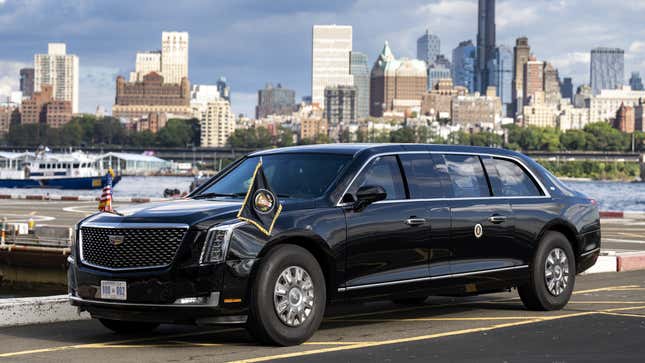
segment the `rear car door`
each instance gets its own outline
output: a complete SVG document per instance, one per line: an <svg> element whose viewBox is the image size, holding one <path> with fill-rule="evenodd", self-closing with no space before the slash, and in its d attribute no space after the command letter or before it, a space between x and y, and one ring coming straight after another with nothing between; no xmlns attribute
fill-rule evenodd
<svg viewBox="0 0 645 363"><path fill-rule="evenodd" d="M450 234L451 222L450 209L445 200L450 195L449 182L445 168L445 164L435 162L431 153L410 153L400 155L408 187L411 200L415 200L426 209L428 217L429 236L425 245L427 249L429 270L429 276L437 276L450 274L450 262L453 257L450 248Z"/></svg>
<svg viewBox="0 0 645 363"><path fill-rule="evenodd" d="M452 196L450 203L452 224L451 229L451 244L454 254L451 265L451 274L458 274L512 267L522 264L522 259L516 256L513 213L509 201L504 198L495 198L492 194L492 189L482 161L485 156L462 154L443 154L443 158L451 182Z"/></svg>
<svg viewBox="0 0 645 363"><path fill-rule="evenodd" d="M347 227L346 254L346 289L351 290L358 290L382 285L395 285L404 280L428 277L428 262L427 245L430 230L428 210L424 203L408 200L408 192L402 172L402 166L397 155L378 156L369 163L353 183L348 192L354 196L360 186L382 186L387 193L387 199L379 202L373 203L360 210L349 207L345 208Z"/></svg>

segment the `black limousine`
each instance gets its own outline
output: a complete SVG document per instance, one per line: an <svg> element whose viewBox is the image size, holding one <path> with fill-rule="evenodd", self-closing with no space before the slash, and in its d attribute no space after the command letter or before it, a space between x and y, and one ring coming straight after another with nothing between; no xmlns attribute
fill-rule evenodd
<svg viewBox="0 0 645 363"><path fill-rule="evenodd" d="M600 252L599 212L595 201L566 186L536 162L522 154L502 149L461 146L406 144L340 144L293 147L256 152L237 160L184 199L135 206L112 213L98 213L77 223L68 273L70 302L116 332L150 331L162 323L193 324L244 324L255 338L264 343L282 345L300 344L310 338L320 324L327 304L341 301L388 298L400 304L420 304L430 295L461 296L506 291L516 287L526 308L534 310L554 310L566 306L574 288L575 276L595 264ZM238 216L260 159L266 180L282 210L268 232ZM264 204L275 201L263 197Z"/></svg>

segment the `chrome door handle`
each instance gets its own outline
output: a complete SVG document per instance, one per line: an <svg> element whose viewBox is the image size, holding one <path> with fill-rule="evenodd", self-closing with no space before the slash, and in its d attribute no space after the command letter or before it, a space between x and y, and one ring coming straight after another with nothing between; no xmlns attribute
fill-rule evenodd
<svg viewBox="0 0 645 363"><path fill-rule="evenodd" d="M426 219L422 218L409 218L404 221L405 224L412 226L421 225L426 223L427 221Z"/></svg>
<svg viewBox="0 0 645 363"><path fill-rule="evenodd" d="M494 215L490 217L489 216L489 221L495 224L499 224L504 222L508 219L507 218L506 216L498 215Z"/></svg>

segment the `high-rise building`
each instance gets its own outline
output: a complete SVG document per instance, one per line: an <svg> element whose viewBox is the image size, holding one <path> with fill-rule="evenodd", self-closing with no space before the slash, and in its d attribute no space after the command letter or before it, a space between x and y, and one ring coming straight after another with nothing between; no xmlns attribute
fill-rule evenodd
<svg viewBox="0 0 645 363"><path fill-rule="evenodd" d="M489 86L488 75L489 77L488 65L490 60L494 58L494 54L496 45L495 1L496 0L479 0L478 11L477 56L475 68L475 80L476 90L483 94Z"/></svg>
<svg viewBox="0 0 645 363"><path fill-rule="evenodd" d="M325 99L324 114L330 126L345 125L356 122L356 108L357 94L355 86L331 86L325 88Z"/></svg>
<svg viewBox="0 0 645 363"><path fill-rule="evenodd" d="M573 104L575 108L590 108L590 101L593 96L591 87L588 85L582 85L577 88L576 93L573 100Z"/></svg>
<svg viewBox="0 0 645 363"><path fill-rule="evenodd" d="M66 47L65 43L48 43L48 54L36 54L34 58L34 91L40 91L44 85L51 85L54 99L60 101L70 101L72 105L72 113L78 113L79 103L79 61L78 56L66 53Z"/></svg>
<svg viewBox="0 0 645 363"><path fill-rule="evenodd" d="M609 121L613 119L621 105L630 106L638 105L642 99L645 99L645 91L635 91L624 85L623 88L618 90L616 89L613 90L603 89L599 95L591 97L590 102L590 119L595 122L602 121Z"/></svg>
<svg viewBox="0 0 645 363"><path fill-rule="evenodd" d="M436 86L438 82L444 79L452 79L452 74L450 70L451 66L450 62L444 56L440 54L436 59L441 61L435 62L428 66L428 82L427 89L430 90Z"/></svg>
<svg viewBox="0 0 645 363"><path fill-rule="evenodd" d="M180 84L183 78L188 78L188 65L189 35L187 32L162 32L161 68L162 74L166 83Z"/></svg>
<svg viewBox="0 0 645 363"><path fill-rule="evenodd" d="M560 92L561 84L558 71L551 63L546 62L544 68L544 87L545 97L546 103L553 104L560 103L562 97Z"/></svg>
<svg viewBox="0 0 645 363"><path fill-rule="evenodd" d="M226 77L221 76L218 80L216 84L220 97L221 98L230 102L231 101L230 94L230 87L228 84Z"/></svg>
<svg viewBox="0 0 645 363"><path fill-rule="evenodd" d="M466 87L470 93L475 92L474 79L476 53L476 49L471 40L460 42L458 46L452 51L452 77L454 85Z"/></svg>
<svg viewBox="0 0 645 363"><path fill-rule="evenodd" d="M532 97L534 97L537 92L544 92L544 61L537 61L535 57L531 57L529 61L525 64L524 69L524 88L523 93L527 100Z"/></svg>
<svg viewBox="0 0 645 363"><path fill-rule="evenodd" d="M190 85L187 78L183 78L179 84L175 83L166 83L164 77L154 72L144 75L142 82L128 82L121 76L117 77L116 84L116 93L115 104L112 108L112 116L119 118L134 119L143 117L147 117L150 113L160 113L171 114L178 117L192 117L193 113L190 104Z"/></svg>
<svg viewBox="0 0 645 363"><path fill-rule="evenodd" d="M0 105L0 136L3 136L7 134L14 119L18 120L20 119L19 106L11 104L5 105Z"/></svg>
<svg viewBox="0 0 645 363"><path fill-rule="evenodd" d="M632 72L630 77L629 84L632 89L632 90L636 90L641 91L639 90L644 90L643 82L639 72Z"/></svg>
<svg viewBox="0 0 645 363"><path fill-rule="evenodd" d="M66 124L72 119L72 105L71 101L66 101L56 100L53 95L54 91L53 87L48 84L43 84L40 91L35 91L30 98L26 98L22 100L21 109L21 124L46 124L51 127L57 128Z"/></svg>
<svg viewBox="0 0 645 363"><path fill-rule="evenodd" d="M35 72L34 68L24 68L20 70L20 90L22 93L23 97L31 97L34 91L34 82Z"/></svg>
<svg viewBox="0 0 645 363"><path fill-rule="evenodd" d="M353 76L354 87L356 88L357 96L356 112L358 119L364 119L369 117L370 82L370 73L367 55L363 53L352 51L350 57L351 67L350 71Z"/></svg>
<svg viewBox="0 0 645 363"><path fill-rule="evenodd" d="M514 48L514 63L513 70L514 68L513 85L513 101L515 113L518 114L522 113L524 102L524 68L530 57L530 48L527 37L521 37L516 39L516 44Z"/></svg>
<svg viewBox="0 0 645 363"><path fill-rule="evenodd" d="M370 115L376 117L382 117L384 113L391 112L403 113L407 111L416 109L420 110L422 97L426 93L427 81L427 71L425 62L415 59L396 59L386 41L382 51L372 68L370 78Z"/></svg>
<svg viewBox="0 0 645 363"><path fill-rule="evenodd" d="M417 59L424 61L429 65L434 62L437 57L440 53L440 38L436 35L430 33L428 28L423 35L417 39Z"/></svg>
<svg viewBox="0 0 645 363"><path fill-rule="evenodd" d="M512 90L513 68L513 54L510 48L502 45L499 45L495 51L495 57L488 63L489 75L489 84L496 88L497 95L503 104L504 114L509 114L509 109L512 104Z"/></svg>
<svg viewBox="0 0 645 363"><path fill-rule="evenodd" d="M573 102L573 85L572 78L570 77L564 77L560 88L560 92L563 99L567 99L571 102Z"/></svg>
<svg viewBox="0 0 645 363"><path fill-rule="evenodd" d="M161 51L152 51L150 52L137 52L135 60L135 71L130 73L130 82L139 82L143 80L143 76L151 72L162 74L161 59Z"/></svg>
<svg viewBox="0 0 645 363"><path fill-rule="evenodd" d="M621 89L624 83L624 50L617 48L608 48L600 47L591 50L590 77L592 90L594 95L598 95L602 90Z"/></svg>
<svg viewBox="0 0 645 363"><path fill-rule="evenodd" d="M326 87L342 85L353 86L353 77L350 71L350 53L352 50L352 26L328 25L314 25L312 33L312 102L322 106L324 102L324 91Z"/></svg>
<svg viewBox="0 0 645 363"><path fill-rule="evenodd" d="M208 103L220 99L220 95L216 85L208 85L200 84L196 85L191 85L190 98L190 106L192 110L193 117L197 118L201 120L205 112L206 112Z"/></svg>
<svg viewBox="0 0 645 363"><path fill-rule="evenodd" d="M229 136L235 131L235 117L231 109L229 102L223 99L219 99L208 103L206 112L200 121L201 131L200 145L203 147L221 147L226 146Z"/></svg>
<svg viewBox="0 0 645 363"><path fill-rule="evenodd" d="M256 119L264 118L270 115L291 115L295 110L295 91L290 89L283 88L281 84L278 83L277 87L273 87L269 82L264 89L258 91L258 103L256 107Z"/></svg>

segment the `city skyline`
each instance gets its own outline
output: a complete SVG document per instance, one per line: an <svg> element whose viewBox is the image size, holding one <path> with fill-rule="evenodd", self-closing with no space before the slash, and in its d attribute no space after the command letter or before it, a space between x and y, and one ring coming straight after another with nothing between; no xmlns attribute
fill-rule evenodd
<svg viewBox="0 0 645 363"><path fill-rule="evenodd" d="M203 3L186 3L166 9L155 6L156 2L101 4L68 2L64 4L35 3L26 8L21 2L0 1L0 15L7 19L0 24L0 29L7 38L0 46L0 94L7 95L9 90L19 90L19 69L31 66L32 57L50 42L66 42L69 52L78 55L80 60L80 112L93 112L98 104L109 108L114 102L114 80L118 74L125 75L132 71L136 52L156 49L161 31L180 30L190 32L190 81L195 84L212 84L221 76L227 76L233 92L233 110L252 116L257 98L257 91L268 81L280 82L286 87L296 90L297 98L309 95L311 87L311 27L315 24L345 24L353 26L353 49L367 54L371 67L386 39L397 51L397 56L413 58L416 54L416 40L428 28L440 37L445 49L453 49L461 40L476 39L477 1L408 1L396 7L388 3L331 1L323 4L300 4L291 0L269 5L261 2L237 2L229 6L203 7ZM645 11L645 5L632 3L620 6L626 11L612 12L613 2L600 1L590 4L580 1L499 1L497 5L497 43L512 47L515 38L524 35L529 37L532 49L542 59L550 62L560 70L561 77L572 77L575 85L589 82L589 57L591 49L600 46L625 48L625 75L645 70L645 42L636 40L643 36L631 26ZM590 13L585 19L577 19L575 10L584 4ZM48 32L36 32L28 26L37 22L48 28ZM19 19L30 16L35 21L25 22ZM280 26L288 20L290 27Z"/></svg>

